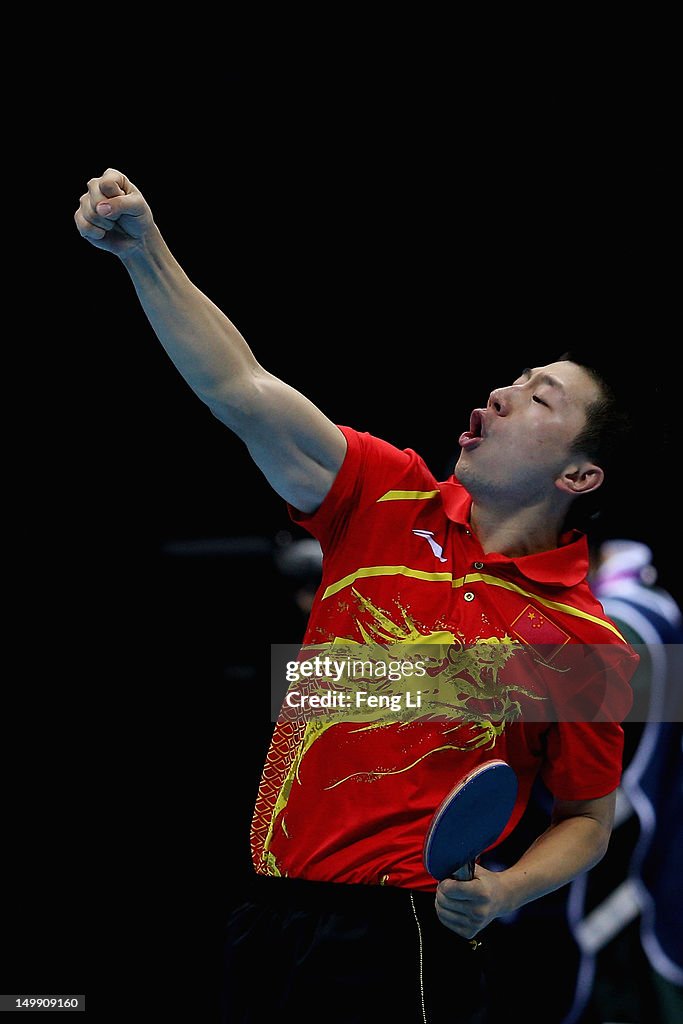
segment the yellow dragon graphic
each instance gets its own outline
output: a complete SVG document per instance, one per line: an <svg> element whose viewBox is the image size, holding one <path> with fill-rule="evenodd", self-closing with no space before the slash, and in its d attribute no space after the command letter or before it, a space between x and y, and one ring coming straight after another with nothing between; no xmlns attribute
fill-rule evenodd
<svg viewBox="0 0 683 1024"><path fill-rule="evenodd" d="M358 773L330 782L329 790L363 774L368 778L409 771L424 758L440 750L493 747L508 724L521 716L520 695L539 700L538 694L517 684L502 683L500 671L524 647L510 636L481 638L469 646L447 629L423 633L406 610L400 607L400 624L354 589L352 593L357 603L356 622L363 642L342 638L301 648L300 663L321 652L348 668L339 679L320 675L290 684L301 693L322 695L330 690L343 695L336 707L317 707L313 713L283 706L266 764L252 827L252 846L261 870L273 875L281 873L269 848L277 826L286 834L285 811L293 785L301 784L300 770L306 754L327 730L343 722L357 724L360 731L391 728L400 729L417 721L452 722L444 731L450 741L427 752L410 764L383 771ZM420 689L420 704L399 698L395 711L357 705L350 697L361 687L405 697L406 691ZM426 672L418 679L412 675L388 681L389 672L378 672L378 664L405 661L415 664L419 660ZM453 734L464 728L464 742ZM360 662L364 669L359 676L354 671Z"/></svg>

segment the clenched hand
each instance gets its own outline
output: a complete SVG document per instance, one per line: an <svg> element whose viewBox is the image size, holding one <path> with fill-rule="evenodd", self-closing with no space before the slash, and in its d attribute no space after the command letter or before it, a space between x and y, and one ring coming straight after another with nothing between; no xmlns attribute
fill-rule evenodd
<svg viewBox="0 0 683 1024"><path fill-rule="evenodd" d="M79 207L74 216L80 234L95 246L111 252L125 260L140 247L145 237L154 226L152 213L142 194L124 174L109 167L100 178L91 178L87 184L87 192L81 196Z"/></svg>

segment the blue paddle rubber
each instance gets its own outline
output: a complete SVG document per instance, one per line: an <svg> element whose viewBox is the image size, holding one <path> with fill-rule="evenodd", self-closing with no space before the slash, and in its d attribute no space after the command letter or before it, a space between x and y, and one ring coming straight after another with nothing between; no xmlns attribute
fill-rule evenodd
<svg viewBox="0 0 683 1024"><path fill-rule="evenodd" d="M428 872L439 881L455 875L460 878L472 878L475 859L497 840L504 830L514 809L518 787L515 772L505 761L491 760L479 766L462 778L443 800L433 817L425 838L423 853L424 864Z"/></svg>

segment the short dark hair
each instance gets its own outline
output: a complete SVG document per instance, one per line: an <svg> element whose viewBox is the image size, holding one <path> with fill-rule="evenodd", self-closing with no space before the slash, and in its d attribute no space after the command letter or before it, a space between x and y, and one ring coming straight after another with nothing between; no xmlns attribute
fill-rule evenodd
<svg viewBox="0 0 683 1024"><path fill-rule="evenodd" d="M562 354L557 361L570 361L583 368L598 387L599 397L586 407L586 422L573 441L571 449L573 453L585 456L606 471L605 482L599 489L572 502L565 521L565 528L577 528L591 535L609 527L603 521L603 513L613 511L615 492L613 474L607 470L618 468L614 464L624 461L628 448L627 442L632 430L631 420L626 411L627 399L624 395L625 388L612 367L604 367L588 355L573 349Z"/></svg>
<svg viewBox="0 0 683 1024"><path fill-rule="evenodd" d="M569 351L560 356L558 361L571 361L586 371L599 390L599 397L586 407L586 423L572 443L572 452L583 455L593 461L604 470L612 464L616 455L620 452L631 430L631 425L629 417L623 408L614 388L603 372L581 355L575 352Z"/></svg>

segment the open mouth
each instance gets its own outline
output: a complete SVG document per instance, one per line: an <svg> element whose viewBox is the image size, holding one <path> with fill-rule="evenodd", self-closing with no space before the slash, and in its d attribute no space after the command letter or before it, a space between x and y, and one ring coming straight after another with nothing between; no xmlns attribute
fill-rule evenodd
<svg viewBox="0 0 683 1024"><path fill-rule="evenodd" d="M474 409L471 414L469 430L463 432L459 439L460 446L464 448L469 448L482 441L486 435L484 412L482 409Z"/></svg>

